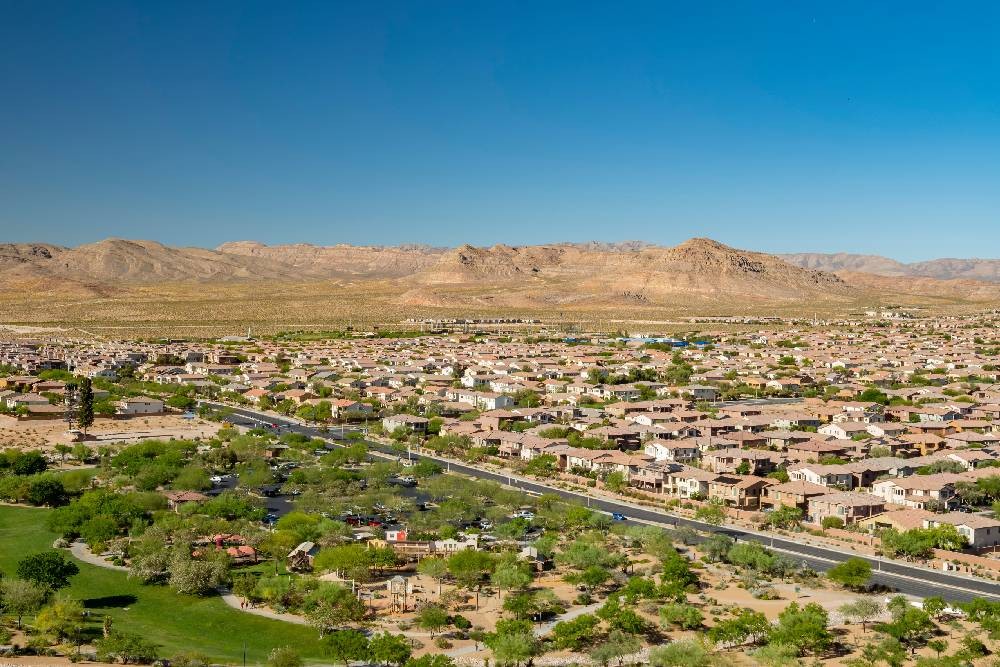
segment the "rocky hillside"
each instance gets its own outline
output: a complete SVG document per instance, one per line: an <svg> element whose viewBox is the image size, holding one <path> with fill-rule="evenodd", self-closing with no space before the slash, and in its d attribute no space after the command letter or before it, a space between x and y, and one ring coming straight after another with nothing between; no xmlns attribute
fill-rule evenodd
<svg viewBox="0 0 1000 667"><path fill-rule="evenodd" d="M738 250L707 239L692 239L675 247L640 246L627 250L608 250L587 245L568 244L515 247L504 245L481 248L466 245L447 252L431 267L403 281L413 286L403 297L411 304L440 305L463 298L461 292L472 292L494 285L487 296L495 303L514 305L532 303L612 305L616 303L662 303L672 298L701 299L728 297L762 300L817 299L839 299L851 297L852 288L836 275L794 267L770 255Z"/></svg>
<svg viewBox="0 0 1000 667"><path fill-rule="evenodd" d="M376 301L410 307L546 308L575 307L609 310L632 307L779 305L802 303L857 303L890 293L934 298L988 300L1000 296L1000 286L986 282L900 278L908 266L873 257L796 255L785 259L769 254L739 250L708 239L695 238L671 248L636 242L476 247L468 245L447 249L418 246L318 246L304 244L270 246L248 241L226 243L214 249L170 247L157 242L113 239L71 248L41 244L0 245L0 288L28 296L39 293L106 297L138 291L153 299L169 285L192 284L207 294L214 284L241 291L243 284L324 285L349 288L360 294L380 294Z"/></svg>

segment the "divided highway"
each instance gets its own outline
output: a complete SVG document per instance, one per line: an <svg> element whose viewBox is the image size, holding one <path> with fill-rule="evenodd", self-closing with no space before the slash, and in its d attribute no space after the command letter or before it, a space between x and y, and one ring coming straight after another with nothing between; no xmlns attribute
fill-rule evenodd
<svg viewBox="0 0 1000 667"><path fill-rule="evenodd" d="M413 459L427 458L438 462L450 471L515 487L528 492L555 494L587 504L591 508L607 513L619 512L632 520L668 527L689 526L701 531L723 533L737 540L752 540L760 542L819 571L823 571L851 557L862 557L872 564L874 582L916 597L940 596L950 601L968 601L979 597L1000 601L1000 583L932 570L895 561L863 556L851 552L805 544L789 539L727 526L717 526L675 516L662 511L634 505L627 502L591 497L586 494L553 487L536 481L482 469L440 457L412 454ZM289 431L326 439L336 439L336 430L324 434L318 429L255 411L204 401L207 406L232 410L234 422L251 427L263 423L277 423ZM398 456L384 445L368 441L370 451L394 459Z"/></svg>

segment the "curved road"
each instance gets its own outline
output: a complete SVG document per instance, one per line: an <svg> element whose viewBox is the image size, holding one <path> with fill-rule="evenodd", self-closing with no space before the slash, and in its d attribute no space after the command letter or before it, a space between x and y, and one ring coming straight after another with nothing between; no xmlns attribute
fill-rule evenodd
<svg viewBox="0 0 1000 667"><path fill-rule="evenodd" d="M1000 602L1000 584L982 579L958 575L835 549L804 544L790 539L728 526L716 526L672 515L665 512L625 502L592 497L583 493L557 488L536 481L482 469L441 457L412 454L414 460L425 458L438 462L449 471L498 482L529 492L555 494L585 503L592 508L606 513L619 512L634 520L666 527L689 526L700 531L723 533L737 540L752 540L760 542L819 571L823 571L851 557L863 558L872 564L874 582L916 597L941 596L950 601L967 601L981 597ZM337 440L335 432L323 433L318 429L251 410L204 401L208 406L231 410L235 419L230 420L242 425L253 426L263 423L277 423L287 430L327 440ZM398 456L383 444L367 441L371 452L394 459Z"/></svg>

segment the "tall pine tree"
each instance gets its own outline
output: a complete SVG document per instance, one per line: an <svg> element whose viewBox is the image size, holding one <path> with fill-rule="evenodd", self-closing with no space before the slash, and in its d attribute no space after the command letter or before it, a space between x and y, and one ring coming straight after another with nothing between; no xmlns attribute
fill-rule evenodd
<svg viewBox="0 0 1000 667"><path fill-rule="evenodd" d="M94 394L91 379L85 377L80 380L79 389L79 399L77 421L85 436L88 428L94 423Z"/></svg>

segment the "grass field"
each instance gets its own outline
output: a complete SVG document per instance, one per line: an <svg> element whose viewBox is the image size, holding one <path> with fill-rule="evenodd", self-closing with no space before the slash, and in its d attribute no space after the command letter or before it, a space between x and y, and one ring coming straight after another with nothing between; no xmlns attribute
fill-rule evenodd
<svg viewBox="0 0 1000 667"><path fill-rule="evenodd" d="M219 597L204 598L180 595L163 586L145 586L129 578L122 572L79 563L80 570L68 591L90 610L94 627L99 629L105 615L112 616L116 629L138 633L156 643L161 657L169 657L183 651L198 651L219 662L242 664L245 643L247 664L263 664L273 646L293 645L306 659L317 660L321 658L316 629L258 617L229 608ZM0 570L7 576L13 576L18 560L25 555L49 548L56 536L45 528L46 509L0 506Z"/></svg>

